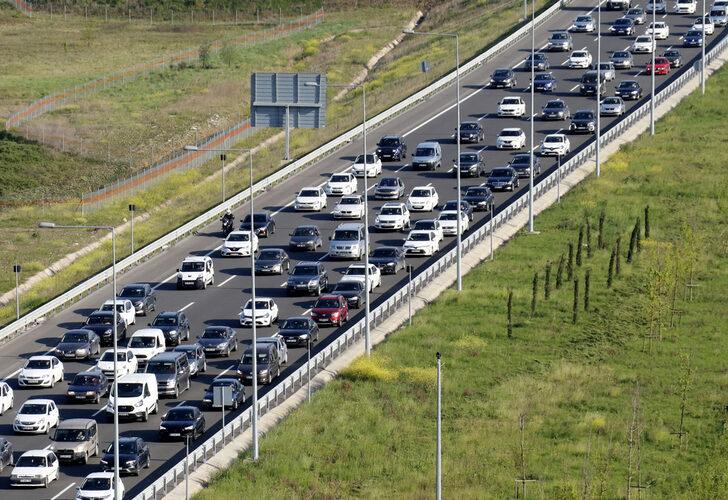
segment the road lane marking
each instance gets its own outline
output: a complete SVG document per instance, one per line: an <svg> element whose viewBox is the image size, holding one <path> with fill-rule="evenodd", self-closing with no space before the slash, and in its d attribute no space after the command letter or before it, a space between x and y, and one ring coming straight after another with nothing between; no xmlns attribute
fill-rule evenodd
<svg viewBox="0 0 728 500"><path fill-rule="evenodd" d="M62 495L76 484L77 483L73 482L71 483L61 491L53 497L52 496L51 500L56 500Z"/></svg>
<svg viewBox="0 0 728 500"><path fill-rule="evenodd" d="M217 285L217 287L221 287L226 284L233 279L237 277L238 276L232 275L234 276L231 276L227 279Z"/></svg>
<svg viewBox="0 0 728 500"><path fill-rule="evenodd" d="M181 312L185 310L194 304L195 303L194 301L189 303L180 309L178 310Z"/></svg>
<svg viewBox="0 0 728 500"><path fill-rule="evenodd" d="M312 310L312 308L310 308L306 310L302 315L308 315Z"/></svg>
<svg viewBox="0 0 728 500"><path fill-rule="evenodd" d="M488 113L486 113L481 116L481 117L476 120L479 121L480 121L485 118L490 114Z"/></svg>
<svg viewBox="0 0 728 500"><path fill-rule="evenodd" d="M182 401L176 405L174 406L177 407L182 406L187 402L184 400Z"/></svg>
<svg viewBox="0 0 728 500"><path fill-rule="evenodd" d="M576 90L579 86L579 84L576 85L569 90L572 91Z"/></svg>
<svg viewBox="0 0 728 500"><path fill-rule="evenodd" d="M221 378L223 375L232 369L237 365L233 364L224 370L214 378L216 379Z"/></svg>
<svg viewBox="0 0 728 500"><path fill-rule="evenodd" d="M93 414L92 413L92 417L95 417L105 410L106 406L107 405L103 405L102 407Z"/></svg>
<svg viewBox="0 0 728 500"><path fill-rule="evenodd" d="M177 276L177 274L176 272L170 276L153 287L152 286L152 290L155 290L165 283L166 283Z"/></svg>
<svg viewBox="0 0 728 500"><path fill-rule="evenodd" d="M318 259L318 261L321 261L325 259L328 255L328 253L325 253L323 256Z"/></svg>
<svg viewBox="0 0 728 500"><path fill-rule="evenodd" d="M399 172L405 169L405 168L409 166L409 164L404 164L403 166L396 170L396 172Z"/></svg>

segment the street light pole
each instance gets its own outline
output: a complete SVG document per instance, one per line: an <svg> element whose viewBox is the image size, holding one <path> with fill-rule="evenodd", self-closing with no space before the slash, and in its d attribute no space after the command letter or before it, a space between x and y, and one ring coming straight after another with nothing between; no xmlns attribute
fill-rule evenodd
<svg viewBox="0 0 728 500"><path fill-rule="evenodd" d="M600 152L601 146L601 122L600 118L601 114L601 37L601 0L597 0L597 24L598 28L597 41L597 94L596 99L597 103L596 118L596 176L600 178L601 172ZM560 154L559 156L559 163L560 161Z"/></svg>
<svg viewBox="0 0 728 500"><path fill-rule="evenodd" d="M705 47L706 43L705 34L705 19L706 15L705 4L705 0L702 0L702 16L703 16L701 25L702 29L701 58L701 92L704 96L705 92L705 83L706 79L705 66Z"/></svg>
<svg viewBox="0 0 728 500"><path fill-rule="evenodd" d="M135 250L134 237L134 219L136 208L137 208L135 204L129 204L128 208L131 214L130 226L131 242L131 253L133 254Z"/></svg>
<svg viewBox="0 0 728 500"><path fill-rule="evenodd" d="M412 324L412 266L407 264L408 278L408 325L411 326Z"/></svg>
<svg viewBox="0 0 728 500"><path fill-rule="evenodd" d="M441 458L442 454L441 437L441 356L440 352L436 352L437 372L437 416L436 431L437 435L436 440L436 500L441 500L442 489L441 478Z"/></svg>
<svg viewBox="0 0 728 500"><path fill-rule="evenodd" d="M19 264L13 264L13 271L15 275L15 287L16 309L16 319L20 319L20 311L19 288L19 274L22 268Z"/></svg>
<svg viewBox="0 0 728 500"><path fill-rule="evenodd" d="M222 202L224 203L226 199L225 188L225 167L226 155L227 154L224 153L220 154L221 164L221 184L222 198ZM252 241L251 239L251 243L252 245Z"/></svg>
<svg viewBox="0 0 728 500"><path fill-rule="evenodd" d="M535 92L534 88L535 70L535 4L536 0L532 0L531 41L532 41L531 62L531 75L530 92L531 96L530 105L530 147L529 156L530 160L529 177L529 194L528 199L529 207L528 218L529 232L534 233L534 219L533 196L534 174L534 108Z"/></svg>
<svg viewBox="0 0 728 500"><path fill-rule="evenodd" d="M186 437L186 444L185 467L185 500L189 500L189 441L190 437L188 434Z"/></svg>
<svg viewBox="0 0 728 500"><path fill-rule="evenodd" d="M652 63L651 68L651 87L650 110L650 134L654 136L655 132L655 119L654 115L655 107L655 63L656 41L655 37L656 21L656 2L653 2L652 15L652 20L651 49L652 54L651 59Z"/></svg>
<svg viewBox="0 0 728 500"><path fill-rule="evenodd" d="M309 334L307 341L307 399L310 404L311 398L311 339Z"/></svg>

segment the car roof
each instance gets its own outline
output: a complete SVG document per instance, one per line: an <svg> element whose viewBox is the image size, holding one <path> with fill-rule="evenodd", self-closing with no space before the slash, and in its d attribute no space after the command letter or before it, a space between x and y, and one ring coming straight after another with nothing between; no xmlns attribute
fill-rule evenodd
<svg viewBox="0 0 728 500"><path fill-rule="evenodd" d="M60 421L57 428L86 428L89 424L94 423L94 425L97 421L93 419L75 418Z"/></svg>
<svg viewBox="0 0 728 500"><path fill-rule="evenodd" d="M130 299L116 298L114 299L109 299L104 302L104 305L111 304L124 304L130 301L128 300Z"/></svg>
<svg viewBox="0 0 728 500"><path fill-rule="evenodd" d="M193 411L198 409L197 407L189 405L184 405L186 406L175 406L169 409L172 410L193 410Z"/></svg>
<svg viewBox="0 0 728 500"><path fill-rule="evenodd" d="M162 311L156 316L161 317L175 317L182 313L181 311Z"/></svg>
<svg viewBox="0 0 728 500"><path fill-rule="evenodd" d="M321 190L321 188L317 186L304 186L306 187L302 187L301 190L311 189L312 190Z"/></svg>
<svg viewBox="0 0 728 500"><path fill-rule="evenodd" d="M260 296L256 296L256 301L272 301L274 300L270 297ZM252 298L249 298L247 302L246 300L246 303L252 301Z"/></svg>
<svg viewBox="0 0 728 500"><path fill-rule="evenodd" d="M432 148L439 146L439 142L433 141L424 141L426 142L422 142L417 145L417 148L422 147L434 147Z"/></svg>
<svg viewBox="0 0 728 500"><path fill-rule="evenodd" d="M149 285L150 284L133 282L134 283L129 283L123 286L124 288L129 287L148 287Z"/></svg>
<svg viewBox="0 0 728 500"><path fill-rule="evenodd" d="M408 233L411 235L412 234L426 234L430 235L434 232L431 230L412 230Z"/></svg>
<svg viewBox="0 0 728 500"><path fill-rule="evenodd" d="M212 259L208 256L188 256L183 259L183 262L204 262Z"/></svg>
<svg viewBox="0 0 728 500"><path fill-rule="evenodd" d="M302 224L304 225L300 225L296 226L296 229L303 228L319 229L318 228L318 226L311 224Z"/></svg>
<svg viewBox="0 0 728 500"><path fill-rule="evenodd" d="M163 335L163 333L161 329L157 328L143 328L138 330L131 335L133 337L137 336L158 335Z"/></svg>
<svg viewBox="0 0 728 500"><path fill-rule="evenodd" d="M114 311L110 311L96 310L91 313L90 316L95 316L93 315L100 316L112 316L114 315ZM121 317L120 315L117 316Z"/></svg>
<svg viewBox="0 0 728 500"><path fill-rule="evenodd" d="M470 124L478 124L478 122L476 121L463 121L462 120L461 125Z"/></svg>
<svg viewBox="0 0 728 500"><path fill-rule="evenodd" d="M173 361L179 358L185 354L178 351L166 351L161 353L157 354L150 359L150 361L163 361L161 362L169 361Z"/></svg>
<svg viewBox="0 0 728 500"><path fill-rule="evenodd" d="M383 139L402 139L402 137L398 135L386 135L381 138Z"/></svg>
<svg viewBox="0 0 728 500"><path fill-rule="evenodd" d="M119 378L119 382L129 383L129 382L133 383L138 382L148 382L153 379L156 385L156 375L149 373L131 373L123 375Z"/></svg>
<svg viewBox="0 0 728 500"><path fill-rule="evenodd" d="M68 330L63 334L64 336L69 333L81 333L90 334L94 333L94 332L88 329L83 328L80 328L76 329L72 329Z"/></svg>
<svg viewBox="0 0 728 500"><path fill-rule="evenodd" d="M513 127L509 127L511 128L505 128L500 132L511 131L517 131L521 132L523 131L519 128Z"/></svg>
<svg viewBox="0 0 728 500"><path fill-rule="evenodd" d="M51 450L45 449L41 449L39 450L29 450L22 453L21 457L24 456L33 456L46 457Z"/></svg>
<svg viewBox="0 0 728 500"><path fill-rule="evenodd" d="M131 349L124 347L118 347L117 350L118 353L121 353L132 352ZM108 353L106 352L112 352L112 354L114 350L112 349L108 349L101 355Z"/></svg>
<svg viewBox="0 0 728 500"><path fill-rule="evenodd" d="M305 266L310 266L312 265L317 266L322 265L318 262L312 261L300 261L302 262L298 262L294 267Z"/></svg>
<svg viewBox="0 0 728 500"><path fill-rule="evenodd" d="M342 223L337 226L335 230L356 230L364 228L362 223ZM300 262L299 264L306 263L304 262Z"/></svg>
<svg viewBox="0 0 728 500"><path fill-rule="evenodd" d="M326 299L337 299L341 297L340 295L336 294L326 294L319 296L317 300Z"/></svg>
<svg viewBox="0 0 728 500"><path fill-rule="evenodd" d="M193 351L201 348L200 344L180 344L174 347L172 351L178 352L182 352Z"/></svg>
<svg viewBox="0 0 728 500"><path fill-rule="evenodd" d="M110 479L114 477L114 472L112 471L109 471L105 472L93 472L87 475L85 479L98 478L103 478Z"/></svg>
<svg viewBox="0 0 728 500"><path fill-rule="evenodd" d="M44 399L40 398L42 399L30 399L25 401L22 406L26 404L44 404L49 405L47 404L53 403L53 400L48 399Z"/></svg>
<svg viewBox="0 0 728 500"><path fill-rule="evenodd" d="M250 230L249 229L247 230L237 229L239 230L234 230L229 233L229 235L236 234L250 234Z"/></svg>
<svg viewBox="0 0 728 500"><path fill-rule="evenodd" d="M400 208L404 206L404 203L398 202L387 202L383 204L381 208L386 208L384 207L393 208Z"/></svg>
<svg viewBox="0 0 728 500"><path fill-rule="evenodd" d="M235 384L239 381L237 379L228 377L220 377L222 378L218 378L214 379L211 383L211 386L216 383L224 383Z"/></svg>
<svg viewBox="0 0 728 500"><path fill-rule="evenodd" d="M282 321L291 320L307 320L311 319L306 316L292 316L287 318L286 318Z"/></svg>
<svg viewBox="0 0 728 500"><path fill-rule="evenodd" d="M29 358L29 362L31 360L44 360L49 361L57 357L53 356L45 355L35 355L37 356L32 356Z"/></svg>

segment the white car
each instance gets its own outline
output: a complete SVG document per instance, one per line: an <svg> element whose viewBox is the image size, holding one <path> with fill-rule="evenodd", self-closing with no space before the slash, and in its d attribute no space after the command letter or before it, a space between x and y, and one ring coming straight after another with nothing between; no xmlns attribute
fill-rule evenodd
<svg viewBox="0 0 728 500"><path fill-rule="evenodd" d="M366 276L365 278L366 270L365 264L352 264L344 271L340 282L349 282L356 281L365 284ZM369 264L369 291L371 292L375 287L379 287L381 284L381 271L375 264Z"/></svg>
<svg viewBox="0 0 728 500"><path fill-rule="evenodd" d="M355 193L358 189L356 177L351 173L345 172L347 173L336 173L331 175L331 176L324 186L324 192L330 196L336 196L349 195Z"/></svg>
<svg viewBox="0 0 728 500"><path fill-rule="evenodd" d="M668 38L670 34L669 25L664 22L659 21L654 23L649 24L646 30L646 35L650 35L654 34L656 40L664 40Z"/></svg>
<svg viewBox="0 0 728 500"><path fill-rule="evenodd" d="M257 343L266 345L268 344L272 344L276 346L279 353L279 356L282 361L282 364L288 364L288 348L286 342L284 338L277 334L270 337L257 337Z"/></svg>
<svg viewBox="0 0 728 500"><path fill-rule="evenodd" d="M21 370L18 375L18 385L22 387L54 387L56 382L60 382L63 380L64 370L63 364L59 359L54 356L48 355L43 355L39 356L33 356L29 359Z"/></svg>
<svg viewBox="0 0 728 500"><path fill-rule="evenodd" d="M136 311L131 301L127 299L119 299L111 300L112 299L105 301L99 310L106 311L113 311L114 303L117 309L117 313L123 320L127 327L136 323Z"/></svg>
<svg viewBox="0 0 728 500"><path fill-rule="evenodd" d="M88 475L76 490L76 500L114 500L114 494L115 490L114 486L115 476L113 471L107 472L94 472ZM123 483L119 480L118 490L119 498L124 498L125 490Z"/></svg>
<svg viewBox="0 0 728 500"><path fill-rule="evenodd" d="M642 36L637 36L630 48L630 51L634 53L652 53L655 48L656 44L652 37L648 35L640 35Z"/></svg>
<svg viewBox="0 0 728 500"><path fill-rule="evenodd" d="M188 288L205 289L209 285L214 285L214 265L211 256L188 256L183 261L178 271L176 285L177 289Z"/></svg>
<svg viewBox="0 0 728 500"><path fill-rule="evenodd" d="M390 202L383 205L375 219L374 226L380 230L402 230L410 226L410 213L404 203L394 203Z"/></svg>
<svg viewBox="0 0 728 500"><path fill-rule="evenodd" d="M442 227L443 233L445 235L457 235L457 228L458 212L455 210L442 211L438 219ZM464 233L469 227L469 219L467 214L461 210L460 213L461 216L460 221L460 234Z"/></svg>
<svg viewBox="0 0 728 500"><path fill-rule="evenodd" d="M677 0L674 6L675 13L680 14L693 14L696 12L697 4L696 0Z"/></svg>
<svg viewBox="0 0 728 500"><path fill-rule="evenodd" d="M257 326L270 326L278 320L279 314L278 306L272 298L264 297L256 297L255 306L255 322ZM253 302L250 298L242 308L239 317L240 326L252 326Z"/></svg>
<svg viewBox="0 0 728 500"><path fill-rule="evenodd" d="M294 209L298 211L319 211L327 207L327 196L323 189L318 187L304 187L298 194L294 202Z"/></svg>
<svg viewBox="0 0 728 500"><path fill-rule="evenodd" d="M23 453L17 460L10 476L10 486L48 487L51 482L59 478L59 463L58 459L53 451L45 449L39 450L30 450Z"/></svg>
<svg viewBox="0 0 728 500"><path fill-rule="evenodd" d="M235 256L250 256L251 252L251 231L246 231L237 230L229 233L227 237L222 244L220 251L222 257ZM253 234L253 239L252 244L253 252L257 252L259 249L259 240L257 235Z"/></svg>
<svg viewBox="0 0 728 500"><path fill-rule="evenodd" d="M497 149L522 149L526 143L526 134L519 128L504 128L499 134L496 141Z"/></svg>
<svg viewBox="0 0 728 500"><path fill-rule="evenodd" d="M134 353L131 349L123 348L117 348L117 372L120 377L127 374L136 372L138 368L138 361ZM96 363L96 368L99 370L110 380L114 380L114 352L112 348L104 352Z"/></svg>
<svg viewBox="0 0 728 500"><path fill-rule="evenodd" d="M351 195L347 196L343 196L334 208L332 212L334 219L361 219L364 215L364 201L362 196L358 195Z"/></svg>
<svg viewBox="0 0 728 500"><path fill-rule="evenodd" d="M506 116L511 116L520 117L524 115L526 107L524 101L521 97L511 96L506 96L499 102L497 114L501 117Z"/></svg>
<svg viewBox="0 0 728 500"><path fill-rule="evenodd" d="M585 32L590 33L596 30L596 26L595 21L591 15L584 15L576 17L574 20L571 27L571 31L578 32Z"/></svg>
<svg viewBox="0 0 728 500"><path fill-rule="evenodd" d="M549 156L551 155L562 156L570 152L570 142L565 134L556 133L545 136L540 145L540 154L543 156Z"/></svg>
<svg viewBox="0 0 728 500"><path fill-rule="evenodd" d="M47 434L50 429L58 426L59 420L59 411L54 401L47 399L28 399L20 408L16 414L13 424L13 432L18 433Z"/></svg>
<svg viewBox="0 0 728 500"><path fill-rule="evenodd" d="M715 30L715 25L711 20L709 15L705 15L705 20L706 20L704 29L706 35L713 35ZM698 17L694 22L691 29L699 31L703 30L702 18Z"/></svg>
<svg viewBox="0 0 728 500"><path fill-rule="evenodd" d="M415 222L412 228L413 231L426 230L434 233L435 237L435 242L439 244L439 242L443 241L444 237L442 226L438 219L420 219Z"/></svg>
<svg viewBox="0 0 728 500"><path fill-rule="evenodd" d="M568 60L567 64L569 68L589 68L592 63L592 56L588 50L578 50L572 52Z"/></svg>
<svg viewBox="0 0 728 500"><path fill-rule="evenodd" d="M406 201L407 208L411 211L431 211L436 208L439 203L439 196L435 188L431 186L418 186L413 188Z"/></svg>
<svg viewBox="0 0 728 500"><path fill-rule="evenodd" d="M367 177L375 177L382 173L382 162L376 153L366 155L366 169ZM353 174L357 177L364 177L365 159L364 155L358 155L351 167Z"/></svg>
<svg viewBox="0 0 728 500"><path fill-rule="evenodd" d="M407 256L414 255L421 255L430 256L439 251L439 244L433 231L425 230L411 230L403 245L403 250Z"/></svg>
<svg viewBox="0 0 728 500"><path fill-rule="evenodd" d="M8 410L13 408L14 404L14 392L8 383L4 382L0 382L0 415L2 415Z"/></svg>

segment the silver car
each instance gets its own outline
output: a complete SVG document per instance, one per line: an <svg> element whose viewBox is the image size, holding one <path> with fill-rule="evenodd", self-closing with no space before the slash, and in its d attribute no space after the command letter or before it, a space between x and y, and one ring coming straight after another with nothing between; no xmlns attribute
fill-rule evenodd
<svg viewBox="0 0 728 500"><path fill-rule="evenodd" d="M615 68L622 69L631 69L633 65L634 61L632 54L628 51L616 51L611 55L610 61Z"/></svg>
<svg viewBox="0 0 728 500"><path fill-rule="evenodd" d="M190 368L190 376L195 376L200 373L203 373L207 371L206 355L202 346L196 343L194 344L182 344L175 347L173 351L178 352L182 352L186 354L188 359L188 363Z"/></svg>
<svg viewBox="0 0 728 500"><path fill-rule="evenodd" d="M572 27L572 31L577 32L591 32L595 31L595 22L592 16L588 15L584 15L582 16L578 16L573 22Z"/></svg>
<svg viewBox="0 0 728 500"><path fill-rule="evenodd" d="M645 13L644 9L640 7L636 7L628 10L624 17L632 20L635 25L643 24L646 22Z"/></svg>
<svg viewBox="0 0 728 500"><path fill-rule="evenodd" d="M625 106L624 102L621 97L607 97L601 101L600 108L600 114L603 116L622 116L625 112Z"/></svg>
<svg viewBox="0 0 728 500"><path fill-rule="evenodd" d="M601 74L606 81L613 81L616 77L615 65L611 62L601 62L599 69Z"/></svg>
<svg viewBox="0 0 728 500"><path fill-rule="evenodd" d="M284 338L279 335L277 335L270 337L257 337L257 344L270 344L275 345L278 350L280 358L283 364L288 364L288 348Z"/></svg>

